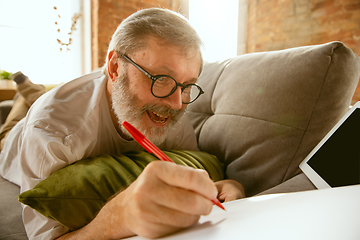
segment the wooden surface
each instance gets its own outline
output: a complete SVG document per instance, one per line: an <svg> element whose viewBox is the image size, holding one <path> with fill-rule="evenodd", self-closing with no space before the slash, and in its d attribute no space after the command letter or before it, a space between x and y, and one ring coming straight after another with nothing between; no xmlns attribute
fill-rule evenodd
<svg viewBox="0 0 360 240"><path fill-rule="evenodd" d="M6 100L10 100L13 99L14 95L15 97L16 91L15 89L0 89L0 101Z"/></svg>

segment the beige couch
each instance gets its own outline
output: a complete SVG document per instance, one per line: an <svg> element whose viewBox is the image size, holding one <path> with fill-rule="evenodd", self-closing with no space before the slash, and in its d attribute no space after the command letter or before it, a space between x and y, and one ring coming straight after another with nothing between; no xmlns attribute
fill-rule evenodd
<svg viewBox="0 0 360 240"><path fill-rule="evenodd" d="M298 168L299 164L316 145L347 111L359 79L360 73L360 58L340 42L333 42L323 45L302 47L279 51L246 54L223 62L206 64L202 75L198 82L204 89L205 95L189 106L189 113L197 133L200 149L213 154L226 163L227 167L226 174L228 178L234 179L244 184L247 195L251 196L265 191L270 192L283 192L303 190L312 188L311 184Z"/></svg>
<svg viewBox="0 0 360 240"><path fill-rule="evenodd" d="M197 134L200 149L215 155L227 165L226 176L242 183L248 196L267 193L290 192L314 189L314 187L298 168L299 164L314 147L347 111L360 76L360 58L342 43L334 42L326 44L296 48L280 51L247 54L222 62L206 63L202 74L198 82L206 92L194 103L189 105L188 112ZM18 187L0 177L0 239L26 239L21 219L21 207L17 201Z"/></svg>

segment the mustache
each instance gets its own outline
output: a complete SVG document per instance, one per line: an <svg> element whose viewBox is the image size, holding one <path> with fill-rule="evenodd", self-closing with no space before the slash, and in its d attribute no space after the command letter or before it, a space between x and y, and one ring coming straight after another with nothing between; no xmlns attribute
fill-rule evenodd
<svg viewBox="0 0 360 240"><path fill-rule="evenodd" d="M168 115L173 118L176 118L184 112L184 110L180 109L176 110L171 108L164 105L154 104L148 104L144 106L143 106L141 110L142 113L144 113L148 111L152 111L163 115Z"/></svg>

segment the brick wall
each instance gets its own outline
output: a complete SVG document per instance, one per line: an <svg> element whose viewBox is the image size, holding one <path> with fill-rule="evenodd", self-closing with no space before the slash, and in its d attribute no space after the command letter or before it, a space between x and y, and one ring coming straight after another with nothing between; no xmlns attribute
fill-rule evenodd
<svg viewBox="0 0 360 240"><path fill-rule="evenodd" d="M360 0L249 0L249 10L247 52L255 52L284 49L286 48L324 43L332 41L340 41L344 43L357 54L360 55ZM360 100L360 87L359 85L353 98L353 103Z"/></svg>
<svg viewBox="0 0 360 240"><path fill-rule="evenodd" d="M121 21L133 13L141 9L153 7L162 7L174 10L176 11L179 7L179 0L91 0L92 14L92 69L95 69L99 67L103 66L106 56L108 44L114 32Z"/></svg>
<svg viewBox="0 0 360 240"><path fill-rule="evenodd" d="M357 54L360 55L360 0L248 0L249 7L248 12L248 27L247 52L256 52L282 49L301 46L325 43L332 41L342 41ZM111 37L119 23L128 16L139 9L159 6L178 11L181 0L91 0L92 6L92 69L100 67L104 64L108 45ZM360 85L354 94L353 103L360 100Z"/></svg>

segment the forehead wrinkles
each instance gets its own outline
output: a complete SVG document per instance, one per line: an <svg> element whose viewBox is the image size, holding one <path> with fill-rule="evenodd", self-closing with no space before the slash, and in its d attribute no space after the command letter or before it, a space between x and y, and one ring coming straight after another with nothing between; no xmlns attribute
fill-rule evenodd
<svg viewBox="0 0 360 240"><path fill-rule="evenodd" d="M139 40L137 44L137 48L131 51L123 53L127 55L131 58L132 57L141 51L145 51L150 49L159 48L158 50L161 51L161 48L173 48L177 50L176 53L177 54L190 60L190 59L194 59L198 56L202 57L201 56L200 49L198 46L186 44L175 44L166 40L150 34L151 35L145 35L142 40Z"/></svg>
<svg viewBox="0 0 360 240"><path fill-rule="evenodd" d="M152 43L153 48L149 47L135 52L129 56L132 60L146 71L153 75L169 75L178 80L183 79L183 82L192 82L196 81L201 71L202 66L201 57L201 53L194 49L188 52L183 52L178 49L176 45L168 44L163 46L168 49L164 50L158 43ZM167 51L169 55L161 55L163 51ZM168 56L169 61L167 61L167 56ZM178 58L183 58L183 61Z"/></svg>

